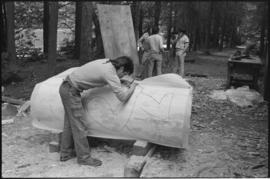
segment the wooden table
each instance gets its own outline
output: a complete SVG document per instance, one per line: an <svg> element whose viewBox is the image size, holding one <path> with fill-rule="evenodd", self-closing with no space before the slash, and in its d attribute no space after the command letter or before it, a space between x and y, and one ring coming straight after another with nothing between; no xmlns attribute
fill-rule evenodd
<svg viewBox="0 0 270 179"><path fill-rule="evenodd" d="M257 90L258 88L258 79L261 67L262 67L262 62L260 58L256 56L251 56L248 58L243 58L239 60L234 60L231 56L228 60L227 82L227 88L230 88L231 85L249 85L251 89L252 88ZM238 78L242 76L249 77L247 78Z"/></svg>

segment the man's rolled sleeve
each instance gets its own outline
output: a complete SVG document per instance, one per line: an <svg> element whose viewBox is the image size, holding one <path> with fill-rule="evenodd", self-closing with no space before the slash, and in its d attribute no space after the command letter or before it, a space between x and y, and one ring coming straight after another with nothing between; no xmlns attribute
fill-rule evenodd
<svg viewBox="0 0 270 179"><path fill-rule="evenodd" d="M160 37L160 44L159 44L160 46L160 50L163 50L163 39L164 38Z"/></svg>
<svg viewBox="0 0 270 179"><path fill-rule="evenodd" d="M120 101L125 102L126 100L126 96L127 96L125 91L123 87L122 89L121 83L119 78L116 73L111 72L109 73L105 73L105 80L111 88L113 92L114 92L116 96Z"/></svg>

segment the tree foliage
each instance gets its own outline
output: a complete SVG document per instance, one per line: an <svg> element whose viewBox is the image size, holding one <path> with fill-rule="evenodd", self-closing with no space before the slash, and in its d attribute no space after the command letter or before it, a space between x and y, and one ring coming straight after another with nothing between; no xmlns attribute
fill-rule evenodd
<svg viewBox="0 0 270 179"><path fill-rule="evenodd" d="M43 2L29 1L16 1L15 4L15 28L17 29L21 29L21 30L29 28L35 29L36 28L42 28L43 10Z"/></svg>
<svg viewBox="0 0 270 179"><path fill-rule="evenodd" d="M262 22L268 22L265 17L267 17L268 6L267 2L254 2L232 1L178 1L180 2L172 1L161 1L161 13L159 21L159 25L167 27L168 37L170 32L177 30L178 28L182 28L186 30L191 40L191 45L194 50L199 49L218 48L221 50L225 47L234 47L243 44L245 41L247 36L251 36L256 39L261 36ZM156 19L155 16L156 9L155 8L155 2L151 1L142 1L141 11L143 12L143 17L142 30L149 26L153 27ZM168 29L169 23L171 20L171 27ZM264 30L265 38L267 32ZM170 8L170 4L172 4L172 8Z"/></svg>
<svg viewBox="0 0 270 179"><path fill-rule="evenodd" d="M147 27L153 27L156 23L167 33L166 37L172 37L171 32L177 31L177 28L182 28L186 30L191 41L191 49L195 50L200 49L218 48L221 50L225 47L233 47L244 43L247 37L253 37L256 41L260 41L261 53L265 53L265 49L267 41L268 33L267 27L268 23L268 3L265 1L257 2L235 1L162 1L158 2L154 1L93 1L94 7L98 3L115 4L130 5L134 23L136 38L139 38ZM15 1L15 29L17 40L21 40L16 46L17 49L22 49L21 46L26 45L21 39L18 39L18 35L22 30L31 29L43 28L43 19L44 3L37 1ZM70 28L75 34L75 12L76 6L74 1L59 1L58 6L58 28ZM94 20L95 27L93 41L92 47L100 52L102 48L97 40L101 40L98 25L97 19ZM33 36L28 36L29 40L34 39L34 33ZM94 19L98 14L95 8ZM3 16L0 22L5 22ZM170 40L166 42L169 44ZM4 12L2 7L2 12Z"/></svg>

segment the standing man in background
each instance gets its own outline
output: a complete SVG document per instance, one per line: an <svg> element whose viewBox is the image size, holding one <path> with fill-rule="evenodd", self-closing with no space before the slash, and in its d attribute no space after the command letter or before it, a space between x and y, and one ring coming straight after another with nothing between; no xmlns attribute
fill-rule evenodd
<svg viewBox="0 0 270 179"><path fill-rule="evenodd" d="M186 31L182 29L179 29L175 40L173 40L173 43L175 43L175 47L177 66L177 70L180 74L181 77L184 77L184 64L185 58L189 45L189 39L187 35L186 36Z"/></svg>
<svg viewBox="0 0 270 179"><path fill-rule="evenodd" d="M142 66L142 70L139 75L143 80L146 76L147 78L147 70L146 72L148 65L148 60L147 60L149 56L150 46L147 40L150 35L152 35L152 30L149 26L142 36L138 41L139 51L140 55L142 52L141 61Z"/></svg>
<svg viewBox="0 0 270 179"><path fill-rule="evenodd" d="M149 26L143 34L138 41L138 44L139 50L143 51L148 50L148 46L146 47L144 42L145 42L146 39L151 35L152 35L151 31L152 31L150 27Z"/></svg>
<svg viewBox="0 0 270 179"><path fill-rule="evenodd" d="M159 29L158 27L154 27L152 31L153 33L153 35L149 36L146 41L148 43L149 43L150 50L149 51L149 55L148 55L146 60L149 60L148 69L148 77L152 77L153 69L156 62L156 69L157 75L161 75L162 73L162 53L164 52L163 43L163 37L161 33L159 33Z"/></svg>

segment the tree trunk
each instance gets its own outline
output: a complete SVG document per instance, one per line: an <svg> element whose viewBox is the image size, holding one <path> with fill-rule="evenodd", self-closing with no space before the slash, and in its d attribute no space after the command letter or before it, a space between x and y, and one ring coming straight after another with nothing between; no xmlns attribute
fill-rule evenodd
<svg viewBox="0 0 270 179"><path fill-rule="evenodd" d="M134 20L134 28L136 41L140 38L139 34L140 18L140 14L141 10L140 12L141 6L141 2L139 1L134 1L136 2L135 5L135 12L134 17L135 15Z"/></svg>
<svg viewBox="0 0 270 179"><path fill-rule="evenodd" d="M92 2L80 2L82 3L81 14L81 20L79 26L80 26L80 30L79 34L80 36L79 49L79 60L81 65L82 65L89 61L93 60L92 58L91 60L92 50L91 46L92 36L93 21L92 17L93 11L93 6Z"/></svg>
<svg viewBox="0 0 270 179"><path fill-rule="evenodd" d="M266 48L265 66L264 84L264 98L267 102L268 100L268 105L269 105L270 105L269 103L270 103L270 85L269 81L270 75L269 64L269 60L268 56L269 50L270 49ZM268 44L265 45L268 47ZM269 110L269 106L268 107L268 111ZM270 112L267 113L270 114Z"/></svg>
<svg viewBox="0 0 270 179"><path fill-rule="evenodd" d="M15 40L14 19L14 2L12 1L8 2L5 2L6 11L7 29L7 47L8 59L11 66L15 66L16 64L16 53L15 44Z"/></svg>
<svg viewBox="0 0 270 179"><path fill-rule="evenodd" d="M224 42L225 34L226 30L226 26L227 16L226 11L223 11L224 14L223 19L222 30L220 38L219 50L222 51ZM228 3L226 0L225 5L225 9L229 8L228 7Z"/></svg>
<svg viewBox="0 0 270 179"><path fill-rule="evenodd" d="M49 25L48 32L48 73L51 76L55 75L56 60L57 54L57 33L58 15L58 2L49 2L49 12L48 27Z"/></svg>
<svg viewBox="0 0 270 179"><path fill-rule="evenodd" d="M195 40L196 45L196 49L199 50L201 49L200 43L201 45L201 36L199 35L201 35L200 31L200 27L199 25L196 29L196 42Z"/></svg>
<svg viewBox="0 0 270 179"><path fill-rule="evenodd" d="M219 6L218 8L217 4L215 4L214 11L214 15L215 19L213 25L213 40L212 47L216 47L214 48L218 47L219 43L219 36L220 20L221 18L220 17Z"/></svg>
<svg viewBox="0 0 270 179"><path fill-rule="evenodd" d="M177 31L176 26L177 28L177 12L178 12L176 8L176 4L172 9L173 9L173 13L172 11L173 17L173 22L172 29L173 27L173 32L176 32Z"/></svg>
<svg viewBox="0 0 270 179"><path fill-rule="evenodd" d="M197 33L195 32L197 31L195 27L193 31L192 42L193 42L192 45L192 50L195 51L197 50L196 37Z"/></svg>
<svg viewBox="0 0 270 179"><path fill-rule="evenodd" d="M200 27L200 48L203 49L205 48L205 26L203 22L199 25Z"/></svg>
<svg viewBox="0 0 270 179"><path fill-rule="evenodd" d="M208 50L210 48L210 44L211 28L212 24L213 8L213 3L215 2L211 1L210 4L209 10L208 19L206 30L205 41L205 45Z"/></svg>
<svg viewBox="0 0 270 179"><path fill-rule="evenodd" d="M199 15L197 19L196 18L197 25L196 23L197 29L197 36L196 34L197 38L196 37L197 41L198 42L196 42L198 46L198 49L201 49L203 46L203 40L204 42L203 33L203 24L201 16L200 18L200 13L197 15ZM200 0L198 3L197 1L197 9L201 9L202 8Z"/></svg>
<svg viewBox="0 0 270 179"><path fill-rule="evenodd" d="M139 36L140 38L143 34L143 16L144 18L143 13L143 9L144 8L140 7L139 21Z"/></svg>
<svg viewBox="0 0 270 179"><path fill-rule="evenodd" d="M0 49L1 47L0 54L2 55L3 52L6 52L7 48L7 41L6 37L7 39L6 28L7 28L6 23L6 19L5 6L3 2L1 0L0 4L1 8L0 21L0 36L1 34L0 40L2 43L0 45L1 45Z"/></svg>
<svg viewBox="0 0 270 179"><path fill-rule="evenodd" d="M96 58L101 58L105 57L104 55L104 51L103 47L101 34L100 27L97 15L94 11L93 16L93 21L95 26L96 42Z"/></svg>
<svg viewBox="0 0 270 179"><path fill-rule="evenodd" d="M265 37L265 33L266 25L267 21L266 21L267 19L266 14L267 16L266 7L266 3L263 8L262 6L263 11L262 14L261 27L260 31L261 29L260 40L260 57L263 57L264 52L265 40L264 41Z"/></svg>
<svg viewBox="0 0 270 179"><path fill-rule="evenodd" d="M235 46L234 38L236 31L236 18L234 17L232 17L232 23L231 30L229 36L230 34L229 41L229 47L232 48Z"/></svg>
<svg viewBox="0 0 270 179"><path fill-rule="evenodd" d="M170 50L171 39L171 35L172 21L172 5L173 7L172 3L174 2L170 2L169 5L169 22L167 28L168 26L167 31L168 34L167 39L167 49Z"/></svg>
<svg viewBox="0 0 270 179"><path fill-rule="evenodd" d="M48 52L48 34L49 26L48 22L49 16L49 3L48 1L44 1L43 19L43 52L45 57L47 58Z"/></svg>
<svg viewBox="0 0 270 179"><path fill-rule="evenodd" d="M80 42L81 34L80 36L81 32L81 27L80 23L81 25L82 13L82 3L83 2L79 1L77 2L76 3L75 21L75 50L74 57L78 59L79 59L80 55Z"/></svg>
<svg viewBox="0 0 270 179"><path fill-rule="evenodd" d="M159 27L159 22L161 10L161 1L156 1L155 4L155 10L154 21L154 25L155 27Z"/></svg>

